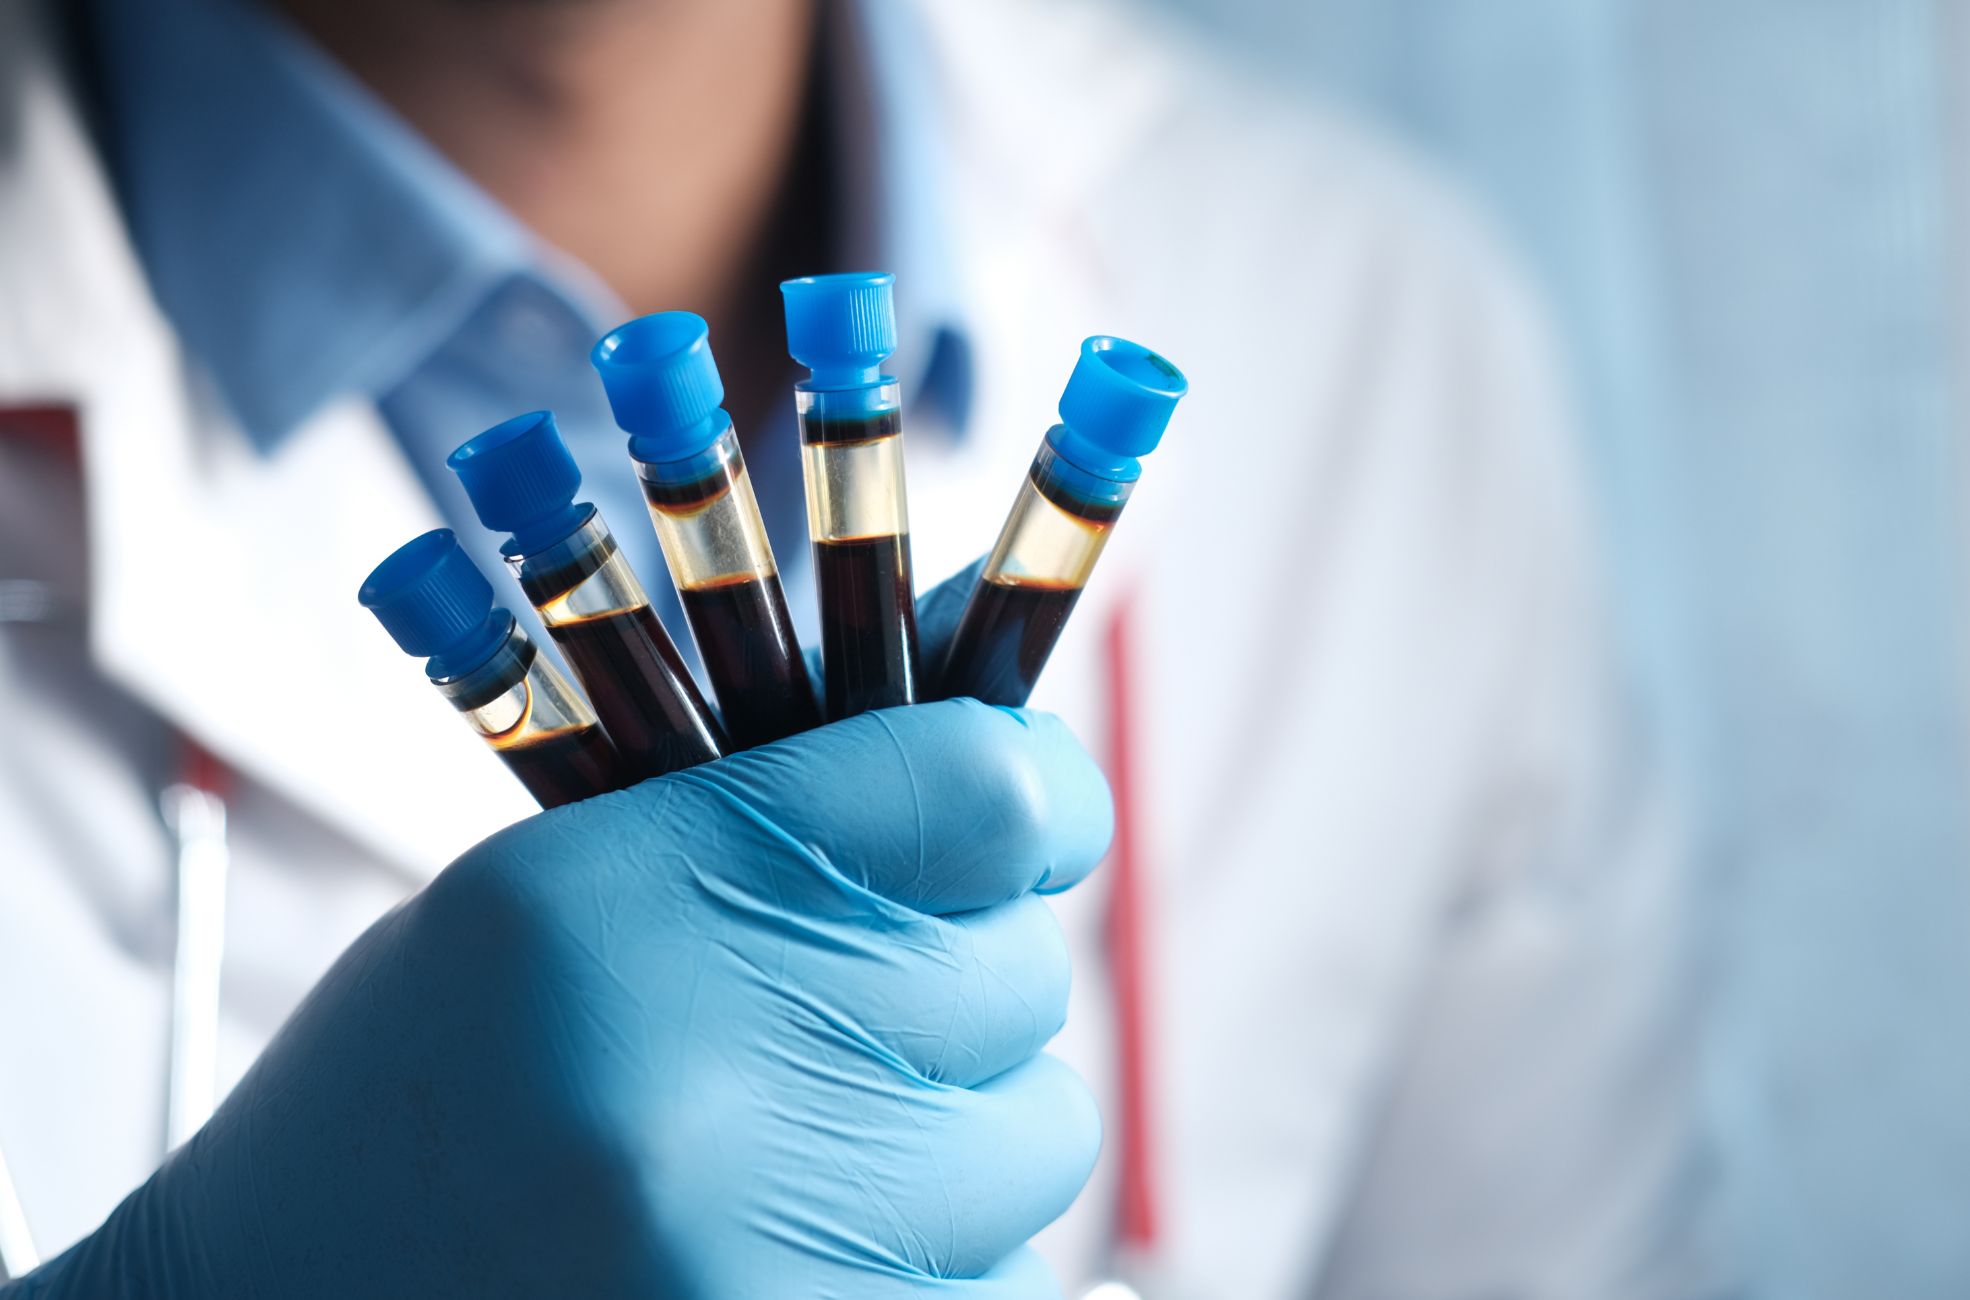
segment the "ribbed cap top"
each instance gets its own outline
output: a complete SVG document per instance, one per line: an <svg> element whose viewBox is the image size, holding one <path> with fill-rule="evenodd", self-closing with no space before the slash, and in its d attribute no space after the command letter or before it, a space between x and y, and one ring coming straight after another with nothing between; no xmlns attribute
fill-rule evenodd
<svg viewBox="0 0 1970 1300"><path fill-rule="evenodd" d="M725 422L716 418L725 392L709 344L707 323L695 313L671 311L638 318L605 335L591 351L591 360L602 380L618 425L658 452L657 459L681 459L698 453L715 441Z"/></svg>
<svg viewBox="0 0 1970 1300"><path fill-rule="evenodd" d="M897 347L893 273L857 272L798 278L782 282L789 354L813 372L812 387L853 386L878 382L880 365Z"/></svg>
<svg viewBox="0 0 1970 1300"><path fill-rule="evenodd" d="M1078 360L1058 405L1060 419L1082 440L1118 457L1139 458L1157 447L1179 400L1187 391L1187 380L1171 362L1142 346L1113 336L1095 336L1084 341Z"/></svg>
<svg viewBox="0 0 1970 1300"><path fill-rule="evenodd" d="M372 611L401 649L414 656L451 658L489 638L494 591L460 547L451 529L435 529L405 544L378 565L360 587L359 602Z"/></svg>
<svg viewBox="0 0 1970 1300"><path fill-rule="evenodd" d="M481 433L454 450L445 462L460 480L480 521L491 529L513 534L523 555L553 544L577 527L583 515L571 506L581 484L581 473L550 412L537 411L510 419Z"/></svg>

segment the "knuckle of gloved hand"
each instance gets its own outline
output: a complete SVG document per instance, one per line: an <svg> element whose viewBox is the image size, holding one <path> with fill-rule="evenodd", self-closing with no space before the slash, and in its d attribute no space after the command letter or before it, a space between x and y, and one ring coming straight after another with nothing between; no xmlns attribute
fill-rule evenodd
<svg viewBox="0 0 1970 1300"><path fill-rule="evenodd" d="M948 754L957 767L955 786L976 804L977 818L971 825L971 833L988 837L993 850L1016 862L1042 867L1051 857L1056 837L1058 810L1049 790L1053 741L1035 734L1034 721L1047 715L1030 715L966 699L951 702L956 711L955 740Z"/></svg>
<svg viewBox="0 0 1970 1300"><path fill-rule="evenodd" d="M1036 926L1033 952L1041 971L1038 994L1034 1000L1034 1014L1042 1042L1050 1041L1064 1029L1067 1020L1072 982L1072 966L1070 950L1065 934L1051 907L1036 899L1032 905L1044 921L1044 927Z"/></svg>
<svg viewBox="0 0 1970 1300"><path fill-rule="evenodd" d="M588 854L581 831L582 818L560 816L565 809L553 814L532 818L500 831L467 851L435 877L418 898L418 924L430 939L462 952L482 949L505 954L505 960L522 960L563 929L562 919L580 904L575 894L582 891L582 874L577 868Z"/></svg>
<svg viewBox="0 0 1970 1300"><path fill-rule="evenodd" d="M967 1084L1032 1058L1065 1027L1071 984L1071 959L1065 935L1049 904L1035 895L1026 896L952 919L946 932L941 976L920 1012L924 1023L936 1025L937 1045L924 1074L937 1082Z"/></svg>
<svg viewBox="0 0 1970 1300"><path fill-rule="evenodd" d="M1101 1119L1092 1094L1080 1077L1055 1057L1042 1055L974 1090L956 1092L947 1102L952 1118L936 1160L938 1171L964 1170L968 1199L965 1214L946 1237L950 1251L936 1255L942 1275L976 1276L992 1267L1005 1247L1042 1229L1068 1210L1092 1173L1101 1145Z"/></svg>
<svg viewBox="0 0 1970 1300"><path fill-rule="evenodd" d="M681 779L686 773L674 773L538 814L483 842L474 852L485 851L493 872L542 905L586 907L593 903L593 887L628 890L651 863L676 853L708 818L704 792Z"/></svg>
<svg viewBox="0 0 1970 1300"><path fill-rule="evenodd" d="M1029 1123L1035 1134L1034 1149L1053 1161L1066 1202L1070 1202L1092 1173L1103 1143L1103 1120L1094 1093L1080 1074L1058 1058L1044 1053L1031 1062L1032 1083L1040 1103L1031 1109Z"/></svg>
<svg viewBox="0 0 1970 1300"><path fill-rule="evenodd" d="M1035 1052L1065 1027L1072 984L1071 952L1063 929L1051 906L1038 896L1028 895L1006 906L1014 918L1013 938L1018 946L1018 960L1024 975L1017 983L1023 1009L1030 1014ZM992 978L1007 979L1004 971L987 972Z"/></svg>
<svg viewBox="0 0 1970 1300"><path fill-rule="evenodd" d="M1105 852L1113 834L1114 816L1111 792L1104 774L1064 721L1053 714L1022 709L989 709L1001 719L997 762L987 768L986 782L997 799L1008 837L1008 849L1032 870L1032 888L1055 893L1082 879Z"/></svg>
<svg viewBox="0 0 1970 1300"><path fill-rule="evenodd" d="M1053 714L1025 712L1022 718L1034 737L1034 747L1045 755L1043 783L1052 833L1049 859L1036 887L1045 894L1062 891L1082 879L1107 851L1113 836L1115 820L1112 792L1104 772L1062 719Z"/></svg>

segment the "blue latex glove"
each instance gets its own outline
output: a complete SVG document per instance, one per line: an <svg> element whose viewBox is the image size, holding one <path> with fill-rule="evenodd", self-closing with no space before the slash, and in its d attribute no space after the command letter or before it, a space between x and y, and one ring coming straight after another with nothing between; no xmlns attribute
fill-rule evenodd
<svg viewBox="0 0 1970 1300"><path fill-rule="evenodd" d="M1078 1078L1039 1051L1063 1020L1069 973L1062 938L1038 890L1070 886L1103 854L1113 818L1103 777L1060 722L1049 716L953 701L873 713L524 821L477 846L356 942L305 1001L211 1122L81 1245L0 1295L18 1297L721 1297L1050 1296L1056 1284L1024 1242L1072 1202L1100 1143L1098 1115ZM943 635L966 590L925 602L934 637Z"/></svg>

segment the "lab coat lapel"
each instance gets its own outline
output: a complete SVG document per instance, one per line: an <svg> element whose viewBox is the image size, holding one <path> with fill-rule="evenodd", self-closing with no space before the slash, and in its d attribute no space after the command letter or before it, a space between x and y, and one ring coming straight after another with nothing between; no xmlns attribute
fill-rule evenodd
<svg viewBox="0 0 1970 1300"><path fill-rule="evenodd" d="M241 434L199 378L150 296L98 162L31 7L12 3L0 14L1 86L17 143L0 191L0 262L12 312L0 320L0 401L73 401L81 412L90 559L90 649L104 672L250 779L267 784L401 866L425 874L498 825L530 809L523 794L353 600L364 572L394 545L436 522L434 510L370 406L351 402L324 412L274 454L264 455Z"/></svg>
<svg viewBox="0 0 1970 1300"><path fill-rule="evenodd" d="M271 457L263 456L207 403L194 399L169 429L101 424L92 432L113 454L91 457L90 501L107 517L97 530L95 652L107 670L233 762L395 860L430 871L491 830L532 810L521 791L354 599L365 572L394 546L436 523L435 511L370 407L350 402L315 419Z"/></svg>

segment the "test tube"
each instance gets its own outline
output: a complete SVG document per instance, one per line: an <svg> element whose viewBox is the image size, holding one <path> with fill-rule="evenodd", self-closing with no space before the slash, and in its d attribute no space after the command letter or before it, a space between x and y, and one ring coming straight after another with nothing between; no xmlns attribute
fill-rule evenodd
<svg viewBox="0 0 1970 1300"><path fill-rule="evenodd" d="M811 372L796 388L809 526L818 586L825 707L831 721L871 709L911 704L917 696L918 642L906 496L899 387L880 367L896 346L892 273L848 273L783 281L789 353Z"/></svg>
<svg viewBox="0 0 1970 1300"><path fill-rule="evenodd" d="M406 653L427 658L426 675L545 809L622 787L631 778L588 704L532 643L507 610L494 607L492 587L460 548L450 529L436 529L411 541L387 557L364 581L358 596Z"/></svg>
<svg viewBox="0 0 1970 1300"><path fill-rule="evenodd" d="M996 543L962 613L939 682L944 696L971 696L988 703L1018 707L1027 701L1141 473L1139 459L1156 448L1188 383L1173 364L1142 346L1107 335L1086 339L1057 409L1062 420L1048 431Z"/></svg>
<svg viewBox="0 0 1970 1300"><path fill-rule="evenodd" d="M821 720L773 555L730 416L721 406L724 394L703 319L690 312L665 312L633 320L602 338L591 354L619 425L631 435L629 445L649 511L729 735L738 748L755 746L818 726Z"/></svg>
<svg viewBox="0 0 1970 1300"><path fill-rule="evenodd" d="M725 745L723 734L601 514L592 504L575 502L582 478L550 412L537 411L503 422L459 446L446 461L462 483L480 520L489 528L511 534L501 550L524 592L572 667L627 767L639 777L658 776L719 757Z"/></svg>

